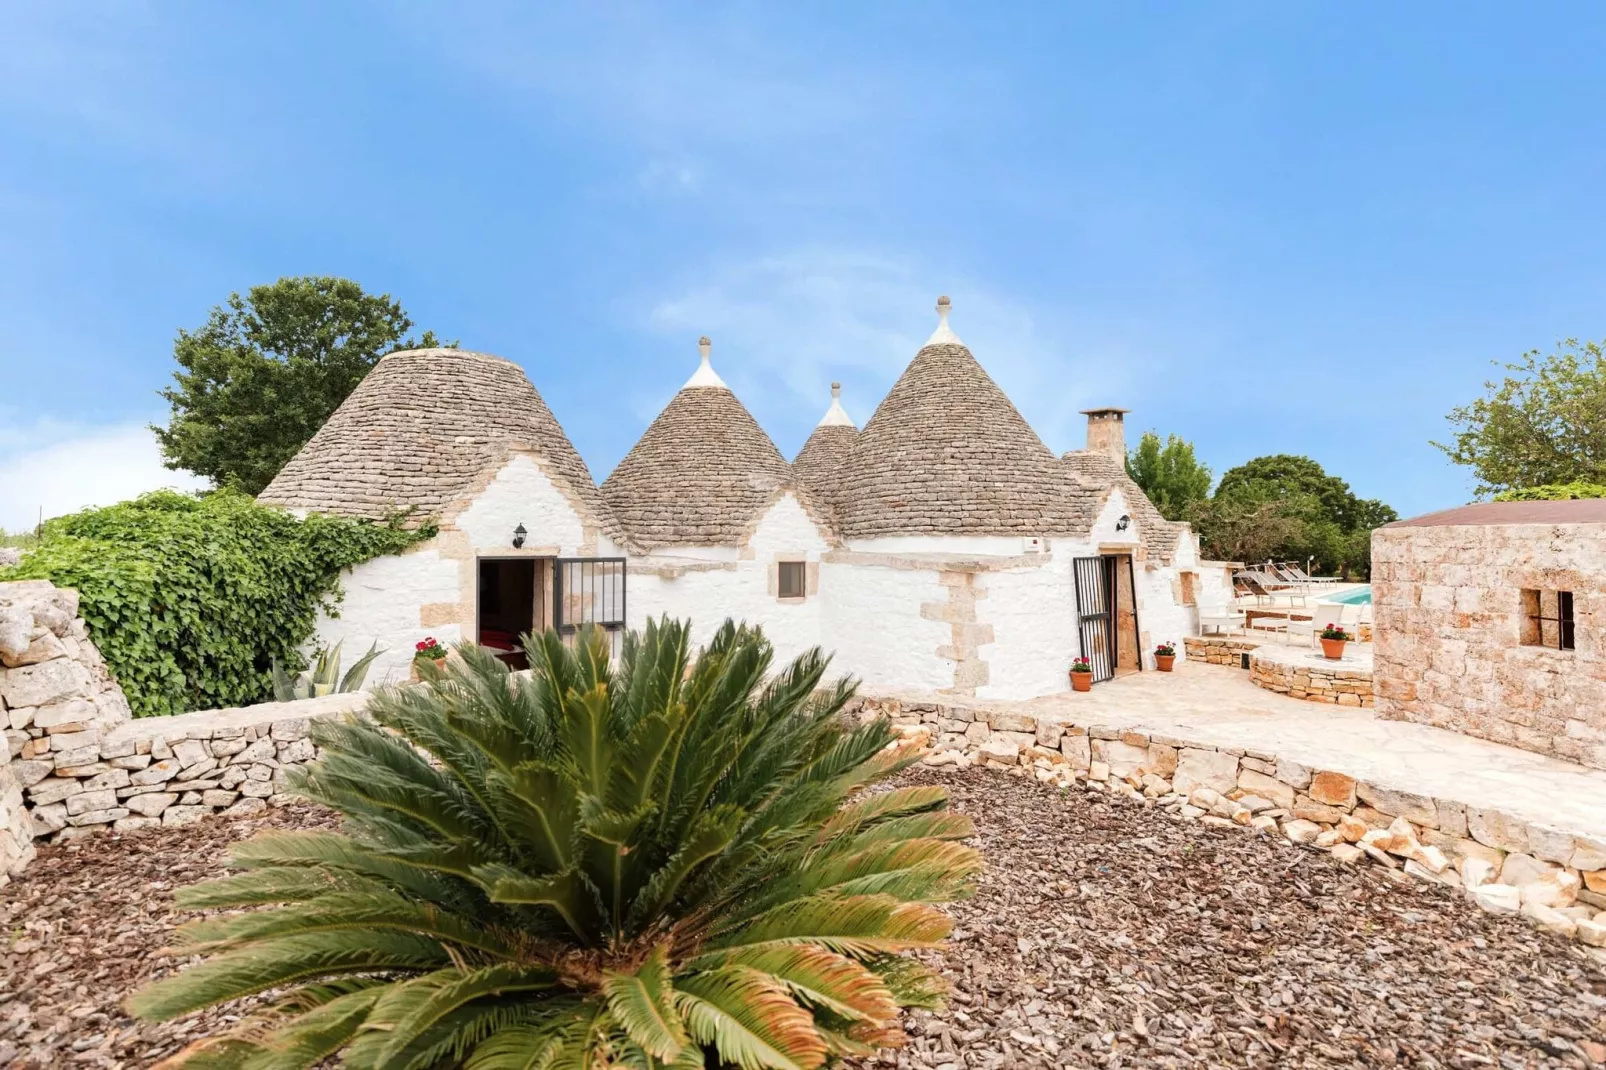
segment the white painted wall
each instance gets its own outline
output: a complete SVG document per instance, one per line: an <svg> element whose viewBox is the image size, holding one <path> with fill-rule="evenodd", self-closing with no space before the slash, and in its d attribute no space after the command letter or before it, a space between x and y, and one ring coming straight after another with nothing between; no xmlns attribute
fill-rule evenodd
<svg viewBox="0 0 1606 1070"><path fill-rule="evenodd" d="M1040 566L981 574L978 579L988 593L977 602L977 619L994 627L994 643L981 649L981 658L989 663L989 683L977 689L978 698L1025 698L1067 690L1069 665L1080 649L1072 563L1072 558L1090 553L1092 548L1069 545L1059 549Z"/></svg>
<svg viewBox="0 0 1606 1070"><path fill-rule="evenodd" d="M556 547L561 555L574 556L584 552L585 532L581 517L533 456L521 453L510 458L480 494L456 516L442 519L442 535L404 554L367 561L346 572L342 579L344 597L333 619L321 613L309 651L344 640L343 655L348 666L376 641L385 652L370 666L367 687L407 678L416 643L429 635L448 645L473 637L456 623L424 627L419 623L422 607L435 604L466 604L472 613L477 594L473 565L441 555L443 548L465 537L474 556L518 556L511 544L514 528L521 524L527 529L526 546L531 555Z"/></svg>
<svg viewBox="0 0 1606 1070"><path fill-rule="evenodd" d="M483 491L453 520L453 526L467 535L476 554L486 556L513 555L512 541L514 529L521 524L527 529L526 546L532 549L557 547L562 555L571 556L579 553L585 540L582 520L570 502L530 455L521 454L511 458Z"/></svg>
<svg viewBox="0 0 1606 1070"><path fill-rule="evenodd" d="M890 536L852 540L845 545L853 552L907 555L905 554L934 554L992 556L1013 556L1028 552L1025 538L1017 536Z"/></svg>
<svg viewBox="0 0 1606 1070"><path fill-rule="evenodd" d="M309 650L343 641L343 659L348 667L375 642L385 651L371 664L365 683L367 688L408 678L415 644L429 634L448 646L464 638L458 625L442 625L428 630L419 625L422 604L459 601L459 562L442 558L433 540L400 555L375 558L349 569L342 577L344 597L333 618L321 612Z"/></svg>
<svg viewBox="0 0 1606 1070"><path fill-rule="evenodd" d="M921 618L920 609L924 603L946 604L949 596L936 571L826 562L821 567L820 589L824 598L821 647L834 654L833 675L855 675L871 689L938 690L953 685L954 662L937 656L938 647L951 643L952 631L949 623Z"/></svg>
<svg viewBox="0 0 1606 1070"><path fill-rule="evenodd" d="M676 548L672 552L634 560L628 577L627 618L629 627L640 628L646 620L664 615L693 621L693 642L705 644L727 617L759 624L775 647L777 663L784 663L821 642L821 607L828 594L823 575L818 590L800 602L780 600L772 591L770 572L778 557L817 564L830 545L793 495L786 493L763 514L745 548ZM687 563L692 567L675 577L658 576L646 570L654 566ZM720 552L698 554L699 549ZM728 567L706 567L725 563Z"/></svg>

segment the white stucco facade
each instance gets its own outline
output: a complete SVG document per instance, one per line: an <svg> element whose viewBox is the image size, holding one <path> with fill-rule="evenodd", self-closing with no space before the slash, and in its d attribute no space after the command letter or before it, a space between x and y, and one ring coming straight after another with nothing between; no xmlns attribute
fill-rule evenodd
<svg viewBox="0 0 1606 1070"><path fill-rule="evenodd" d="M343 597L332 613L320 613L309 651L343 641L344 658L348 666L375 642L383 651L370 668L366 682L371 686L408 678L416 643L429 636L447 645L475 638L478 590L477 561L482 558L612 556L613 545L545 470L539 457L518 452L507 459L487 483L440 522L438 535L400 555L373 559L353 567L342 576ZM514 529L521 525L527 530L523 547L513 548Z"/></svg>

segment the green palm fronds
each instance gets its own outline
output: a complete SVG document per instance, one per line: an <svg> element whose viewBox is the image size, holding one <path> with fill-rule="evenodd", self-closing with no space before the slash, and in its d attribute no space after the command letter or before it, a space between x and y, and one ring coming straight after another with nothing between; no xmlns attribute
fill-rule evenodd
<svg viewBox="0 0 1606 1070"><path fill-rule="evenodd" d="M345 815L344 831L263 834L234 848L236 874L180 892L185 907L234 910L181 928L178 950L206 959L135 994L129 1005L139 1015L165 1019L238 997L259 996L263 1006L231 1033L196 1044L165 1066L297 1070L334 1058L350 1070L590 1070L610 1065L640 1070L812 1070L833 1057L899 1042L898 1010L940 1001L942 980L904 952L941 943L951 923L933 904L969 894L980 856L962 842L974 830L935 787L863 791L914 760L884 721L849 728L841 715L853 685L823 683L828 660L815 650L774 673L771 647L758 630L729 623L693 658L687 624L662 620L626 637L614 662L604 634L583 632L572 648L553 632L528 639L530 676L510 676L500 661L471 644L418 687L380 689L363 718L315 723L322 758L302 773L296 789Z"/></svg>

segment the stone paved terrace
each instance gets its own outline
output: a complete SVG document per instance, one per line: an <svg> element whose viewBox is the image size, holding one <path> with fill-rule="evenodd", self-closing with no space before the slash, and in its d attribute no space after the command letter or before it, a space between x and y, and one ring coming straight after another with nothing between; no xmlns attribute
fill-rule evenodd
<svg viewBox="0 0 1606 1070"><path fill-rule="evenodd" d="M1312 703L1283 696L1253 686L1244 670L1182 662L1173 673L1146 671L1096 685L1091 692L1062 694L1024 701L899 693L900 700L1021 713L1078 725L1141 730L1210 746L1270 752L1289 760L1336 771L1397 790L1457 799L1471 806L1488 807L1578 835L1598 837L1606 830L1606 773L1529 752L1423 725L1378 719L1371 710Z"/></svg>

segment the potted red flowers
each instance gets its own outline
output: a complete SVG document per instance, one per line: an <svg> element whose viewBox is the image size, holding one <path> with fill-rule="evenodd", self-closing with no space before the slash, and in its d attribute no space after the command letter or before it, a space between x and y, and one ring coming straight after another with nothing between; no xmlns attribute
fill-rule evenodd
<svg viewBox="0 0 1606 1070"><path fill-rule="evenodd" d="M1092 682L1092 668L1089 660L1084 657L1077 657L1073 661L1069 674L1071 684L1074 691L1085 692L1090 690Z"/></svg>
<svg viewBox="0 0 1606 1070"><path fill-rule="evenodd" d="M1170 641L1159 644L1155 649L1154 654L1157 670L1164 672L1172 672L1176 654L1174 645Z"/></svg>
<svg viewBox="0 0 1606 1070"><path fill-rule="evenodd" d="M1338 625L1328 622L1320 633L1320 639L1323 651L1324 657L1331 660L1340 660L1343 655L1346 643L1352 640L1353 636Z"/></svg>
<svg viewBox="0 0 1606 1070"><path fill-rule="evenodd" d="M419 661L431 661L437 669L443 669L448 652L446 648L437 640L433 637L427 637L415 645L415 651L412 675L415 681L421 679L417 666Z"/></svg>

